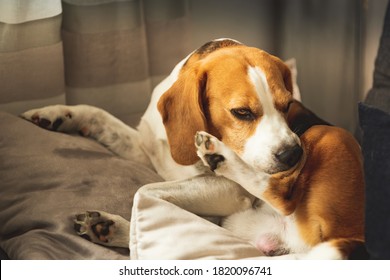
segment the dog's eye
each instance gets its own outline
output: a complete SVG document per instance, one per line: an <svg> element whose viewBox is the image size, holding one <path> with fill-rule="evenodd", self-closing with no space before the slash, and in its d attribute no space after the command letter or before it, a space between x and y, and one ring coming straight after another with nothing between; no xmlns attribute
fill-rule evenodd
<svg viewBox="0 0 390 280"><path fill-rule="evenodd" d="M230 110L233 116L237 118L238 119L246 121L251 121L255 119L255 114L248 108L236 108Z"/></svg>

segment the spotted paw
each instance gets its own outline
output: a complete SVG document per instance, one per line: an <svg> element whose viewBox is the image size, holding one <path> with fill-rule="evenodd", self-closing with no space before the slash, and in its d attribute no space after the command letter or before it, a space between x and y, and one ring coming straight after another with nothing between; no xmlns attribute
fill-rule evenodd
<svg viewBox="0 0 390 280"><path fill-rule="evenodd" d="M87 211L84 213L76 215L74 221L74 228L77 234L91 242L107 246L116 247L128 248L129 244L129 231L130 225L129 221L118 215L111 214L101 211Z"/></svg>
<svg viewBox="0 0 390 280"><path fill-rule="evenodd" d="M67 126L71 125L72 118L73 116L71 110L67 106L63 105L52 105L54 106L49 106L37 109L30 110L21 114L21 117L29 121L30 121L39 126L46 129L56 131L65 131Z"/></svg>
<svg viewBox="0 0 390 280"><path fill-rule="evenodd" d="M197 153L205 165L210 167L211 170L214 171L219 168L224 164L226 160L226 156L231 152L224 144L215 137L205 132L197 132L195 136L195 145L197 149Z"/></svg>
<svg viewBox="0 0 390 280"><path fill-rule="evenodd" d="M88 211L81 214L76 215L74 221L74 228L77 234L86 239L95 243L104 244L109 243L115 230L115 222L104 215L100 212L94 211Z"/></svg>

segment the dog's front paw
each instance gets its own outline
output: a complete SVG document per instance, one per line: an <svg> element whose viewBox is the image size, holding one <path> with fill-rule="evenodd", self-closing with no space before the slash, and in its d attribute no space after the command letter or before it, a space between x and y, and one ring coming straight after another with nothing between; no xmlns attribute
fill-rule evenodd
<svg viewBox="0 0 390 280"><path fill-rule="evenodd" d="M198 155L206 166L209 166L212 171L216 171L216 170L221 168L226 162L233 152L228 148L220 141L215 137L207 133L202 131L203 132L197 132L195 136L195 145L197 149L197 153Z"/></svg>
<svg viewBox="0 0 390 280"><path fill-rule="evenodd" d="M65 126L67 126L63 123L71 121L73 116L71 110L67 106L63 105L52 105L54 106L49 106L37 109L33 109L28 111L21 114L21 117L43 128L55 131L60 130L62 131Z"/></svg>

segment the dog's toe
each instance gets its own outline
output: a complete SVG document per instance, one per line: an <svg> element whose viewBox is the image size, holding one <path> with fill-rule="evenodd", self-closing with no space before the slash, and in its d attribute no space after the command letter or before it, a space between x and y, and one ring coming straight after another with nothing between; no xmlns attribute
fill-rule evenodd
<svg viewBox="0 0 390 280"><path fill-rule="evenodd" d="M60 129L63 123L72 119L72 115L70 111L66 106L62 105L53 105L38 109L34 109L24 112L19 116L43 128L50 130L56 131Z"/></svg>
<svg viewBox="0 0 390 280"><path fill-rule="evenodd" d="M200 151L205 154L209 154L214 153L217 145L217 141L218 143L220 141L215 137L205 132L201 131L199 132L197 132L195 136L195 146L197 147L198 151Z"/></svg>
<svg viewBox="0 0 390 280"><path fill-rule="evenodd" d="M225 157L223 154L222 156L224 144L215 137L207 133L202 131L203 132L197 132L195 136L195 145L197 149L197 154L202 160L205 165L211 167L209 168L213 171L219 167L221 163L225 162Z"/></svg>

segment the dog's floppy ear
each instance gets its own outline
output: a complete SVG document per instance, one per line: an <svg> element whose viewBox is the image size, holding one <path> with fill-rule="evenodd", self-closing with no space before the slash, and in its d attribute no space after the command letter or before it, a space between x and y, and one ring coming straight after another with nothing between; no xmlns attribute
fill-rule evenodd
<svg viewBox="0 0 390 280"><path fill-rule="evenodd" d="M300 136L305 132L311 127L315 125L331 125L331 124L320 118L311 111L305 107L304 107L302 103L296 100L290 105L288 113L287 120L289 126L292 131L299 136Z"/></svg>
<svg viewBox="0 0 390 280"><path fill-rule="evenodd" d="M199 74L194 69L190 68L184 70L180 73L176 82L163 94L158 103L158 109L162 117L169 143L172 157L178 163L184 165L189 165L193 164L199 160L194 143L194 138L197 131L206 130L206 122L202 106L202 95L206 81L206 75Z"/></svg>

